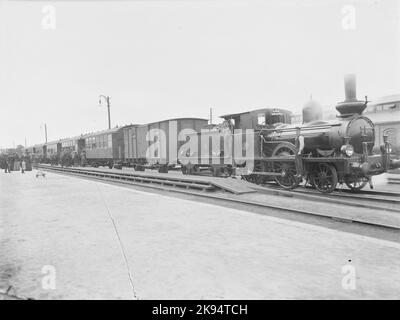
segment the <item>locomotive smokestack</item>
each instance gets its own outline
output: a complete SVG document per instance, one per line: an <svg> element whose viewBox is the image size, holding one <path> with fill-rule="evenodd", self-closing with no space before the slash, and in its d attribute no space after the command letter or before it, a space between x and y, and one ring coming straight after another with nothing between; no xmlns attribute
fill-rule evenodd
<svg viewBox="0 0 400 320"><path fill-rule="evenodd" d="M347 74L344 78L345 96L345 100L342 102L337 104L336 107L342 118L352 116L355 114L361 114L367 106L367 101L361 101L357 100L356 93L356 74Z"/></svg>
<svg viewBox="0 0 400 320"><path fill-rule="evenodd" d="M344 76L345 95L345 102L352 102L357 101L356 94L356 75L354 74L348 74Z"/></svg>

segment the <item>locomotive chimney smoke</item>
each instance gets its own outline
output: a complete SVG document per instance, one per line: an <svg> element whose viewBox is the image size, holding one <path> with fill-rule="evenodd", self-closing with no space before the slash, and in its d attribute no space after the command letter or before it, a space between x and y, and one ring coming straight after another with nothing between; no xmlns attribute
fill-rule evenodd
<svg viewBox="0 0 400 320"><path fill-rule="evenodd" d="M322 120L323 118L323 113L322 106L316 101L311 99L311 100L306 103L303 107L302 112L303 120L303 124L305 123L309 123L315 121Z"/></svg>
<svg viewBox="0 0 400 320"><path fill-rule="evenodd" d="M339 113L341 118L348 117L352 116L356 114L361 114L367 106L367 101L361 101L357 100L356 95L356 74L348 74L344 76L345 94L345 100L337 104L336 108Z"/></svg>

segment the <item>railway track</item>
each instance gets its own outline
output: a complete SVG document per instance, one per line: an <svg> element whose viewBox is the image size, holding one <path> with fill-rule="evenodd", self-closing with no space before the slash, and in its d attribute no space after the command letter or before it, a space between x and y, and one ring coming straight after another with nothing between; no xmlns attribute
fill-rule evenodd
<svg viewBox="0 0 400 320"><path fill-rule="evenodd" d="M398 229L400 229L400 215L388 215L389 219L380 219L378 215L370 216L351 216L346 212L322 212L318 210L308 210L280 203L278 204L270 203L237 195L229 196L225 193L211 192L209 191L217 191L216 187L209 184L200 183L194 178L172 176L168 179L163 178L150 180L128 173L121 173L98 171L87 169L80 169L43 166L39 165L38 168L47 171L76 176L108 182L131 185L150 188L193 196L216 200L233 204L243 205L247 208L256 208L273 209L281 212L315 216L329 218L340 221L349 222L353 222L370 225ZM282 192L289 192L293 194L293 191L279 190ZM298 195L302 192L294 192ZM371 205L366 207L371 209Z"/></svg>
<svg viewBox="0 0 400 320"><path fill-rule="evenodd" d="M361 207L380 210L386 210L400 213L400 193L379 191L369 191L363 190L355 193L347 189L340 189L328 194L323 194L310 187L301 187L291 190L284 190L275 184L270 183L258 188L258 191L270 193L282 196L305 198L318 200L358 207Z"/></svg>
<svg viewBox="0 0 400 320"><path fill-rule="evenodd" d="M390 184L395 184L400 185L400 177L390 177L389 176L388 181Z"/></svg>
<svg viewBox="0 0 400 320"><path fill-rule="evenodd" d="M173 177L165 178L160 176L148 175L142 175L144 174L136 175L131 173L121 172L120 173L78 168L64 168L56 166L38 165L39 169L56 172L67 173L75 175L91 177L92 178L106 178L123 182L125 181L131 184L144 185L155 188L163 188L168 187L199 190L204 191L209 191L215 188L212 184L202 181Z"/></svg>

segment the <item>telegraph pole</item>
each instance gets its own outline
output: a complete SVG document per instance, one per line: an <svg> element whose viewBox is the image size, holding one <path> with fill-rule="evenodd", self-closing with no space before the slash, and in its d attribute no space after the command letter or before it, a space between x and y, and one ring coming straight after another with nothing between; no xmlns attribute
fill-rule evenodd
<svg viewBox="0 0 400 320"><path fill-rule="evenodd" d="M45 139L46 145L48 141L47 136L47 124L44 125L45 129Z"/></svg>
<svg viewBox="0 0 400 320"><path fill-rule="evenodd" d="M47 143L47 127L46 123L44 123L44 127L45 139L45 143ZM42 128L42 125L39 127Z"/></svg>
<svg viewBox="0 0 400 320"><path fill-rule="evenodd" d="M108 129L111 129L111 125L110 110L110 96L100 95L99 96L99 106L101 106L102 97L103 98L104 98L107 104L108 114Z"/></svg>

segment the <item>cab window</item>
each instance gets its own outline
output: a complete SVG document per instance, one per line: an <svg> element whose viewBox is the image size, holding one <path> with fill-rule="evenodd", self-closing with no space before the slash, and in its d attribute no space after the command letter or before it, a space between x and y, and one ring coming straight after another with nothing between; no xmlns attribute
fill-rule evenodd
<svg viewBox="0 0 400 320"><path fill-rule="evenodd" d="M281 114L272 114L271 117L271 124L279 123L284 122L283 115Z"/></svg>

